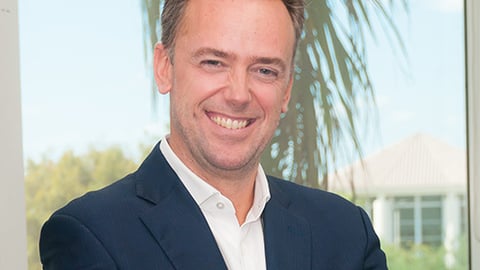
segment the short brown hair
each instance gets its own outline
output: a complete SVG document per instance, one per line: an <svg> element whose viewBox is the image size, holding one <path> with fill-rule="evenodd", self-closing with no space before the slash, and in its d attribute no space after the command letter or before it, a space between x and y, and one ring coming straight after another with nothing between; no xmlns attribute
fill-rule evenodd
<svg viewBox="0 0 480 270"><path fill-rule="evenodd" d="M161 41L164 47L170 50L174 47L175 39L178 31L178 27L185 13L188 0L164 0L163 10L161 16L161 20L162 32ZM305 4L304 0L282 0L290 15L295 31L296 43L297 45L300 38L303 27L304 19L304 12Z"/></svg>

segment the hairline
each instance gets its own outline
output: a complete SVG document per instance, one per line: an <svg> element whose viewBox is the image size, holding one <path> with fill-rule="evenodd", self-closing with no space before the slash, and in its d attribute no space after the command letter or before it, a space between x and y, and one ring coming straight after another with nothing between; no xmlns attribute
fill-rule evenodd
<svg viewBox="0 0 480 270"><path fill-rule="evenodd" d="M171 33L174 33L173 37L171 37L167 40L169 44L165 44L163 32L161 37L162 43L167 51L171 62L173 63L175 54L174 50L176 42L178 36L185 28L185 24L184 22L187 15L187 12L190 0L185 0L181 8L182 10L179 11L179 17L176 24L173 27ZM291 66L293 67L295 61L296 53L301 36L301 32L303 28L303 19L301 23L295 20L293 13L288 10L287 4L285 0L280 0L287 11L289 15L293 28L295 38L294 42L292 60ZM161 18L163 27L163 10ZM298 32L297 31L297 26L298 26ZM301 8L304 9L304 7ZM298 25L297 24L302 24Z"/></svg>

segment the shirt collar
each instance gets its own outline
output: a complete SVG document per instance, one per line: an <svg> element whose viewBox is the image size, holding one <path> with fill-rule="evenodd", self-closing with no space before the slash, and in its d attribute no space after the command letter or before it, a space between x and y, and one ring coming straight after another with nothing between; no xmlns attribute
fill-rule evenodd
<svg viewBox="0 0 480 270"><path fill-rule="evenodd" d="M169 164L176 173L197 204L200 206L210 198L210 197L221 194L218 190L203 180L189 169L178 157L173 151L169 145L167 140L169 135L167 135L160 141L160 149ZM259 165L255 182L254 201L248 215L253 219L256 219L260 217L266 204L270 198L270 193L266 176L262 167ZM247 215L247 221L249 218Z"/></svg>

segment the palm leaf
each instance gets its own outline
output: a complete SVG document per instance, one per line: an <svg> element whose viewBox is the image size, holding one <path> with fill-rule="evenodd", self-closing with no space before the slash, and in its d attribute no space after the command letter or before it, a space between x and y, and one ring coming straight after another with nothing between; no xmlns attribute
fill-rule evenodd
<svg viewBox="0 0 480 270"><path fill-rule="evenodd" d="M295 82L290 103L289 112L285 114L269 146L262 157L262 163L267 173L305 185L328 190L328 174L339 160L351 160L363 156L360 141L360 127L375 121L375 117L360 117L362 110L375 111L375 98L374 91L367 68L365 43L368 35L376 40L376 33L372 22L376 20L381 24L390 44L398 46L403 56L407 54L401 37L393 18L395 6L400 5L403 10L408 11L407 0L396 1L374 0L316 0L307 4L305 26L297 52ZM156 42L159 28L159 10L162 0L141 0L144 23L144 43L146 50L146 63L151 63L151 53ZM151 93L155 94L156 90L153 86ZM358 104L363 104L361 109Z"/></svg>

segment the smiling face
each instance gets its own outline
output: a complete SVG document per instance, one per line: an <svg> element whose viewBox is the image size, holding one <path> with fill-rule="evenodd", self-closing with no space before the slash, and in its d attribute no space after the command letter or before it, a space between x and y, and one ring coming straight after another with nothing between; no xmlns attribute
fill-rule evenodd
<svg viewBox="0 0 480 270"><path fill-rule="evenodd" d="M260 157L278 125L281 113L286 112L292 84L293 55L295 43L295 37L293 25L286 8L280 0L236 0L230 1L208 0L189 1L186 11L178 30L173 50L174 60L170 61L168 52L162 45L158 45L155 52L155 75L161 94L170 93L171 119L171 131L169 143L174 151L187 166L204 179L208 179L213 176L224 177L242 174L251 176L255 174Z"/></svg>

